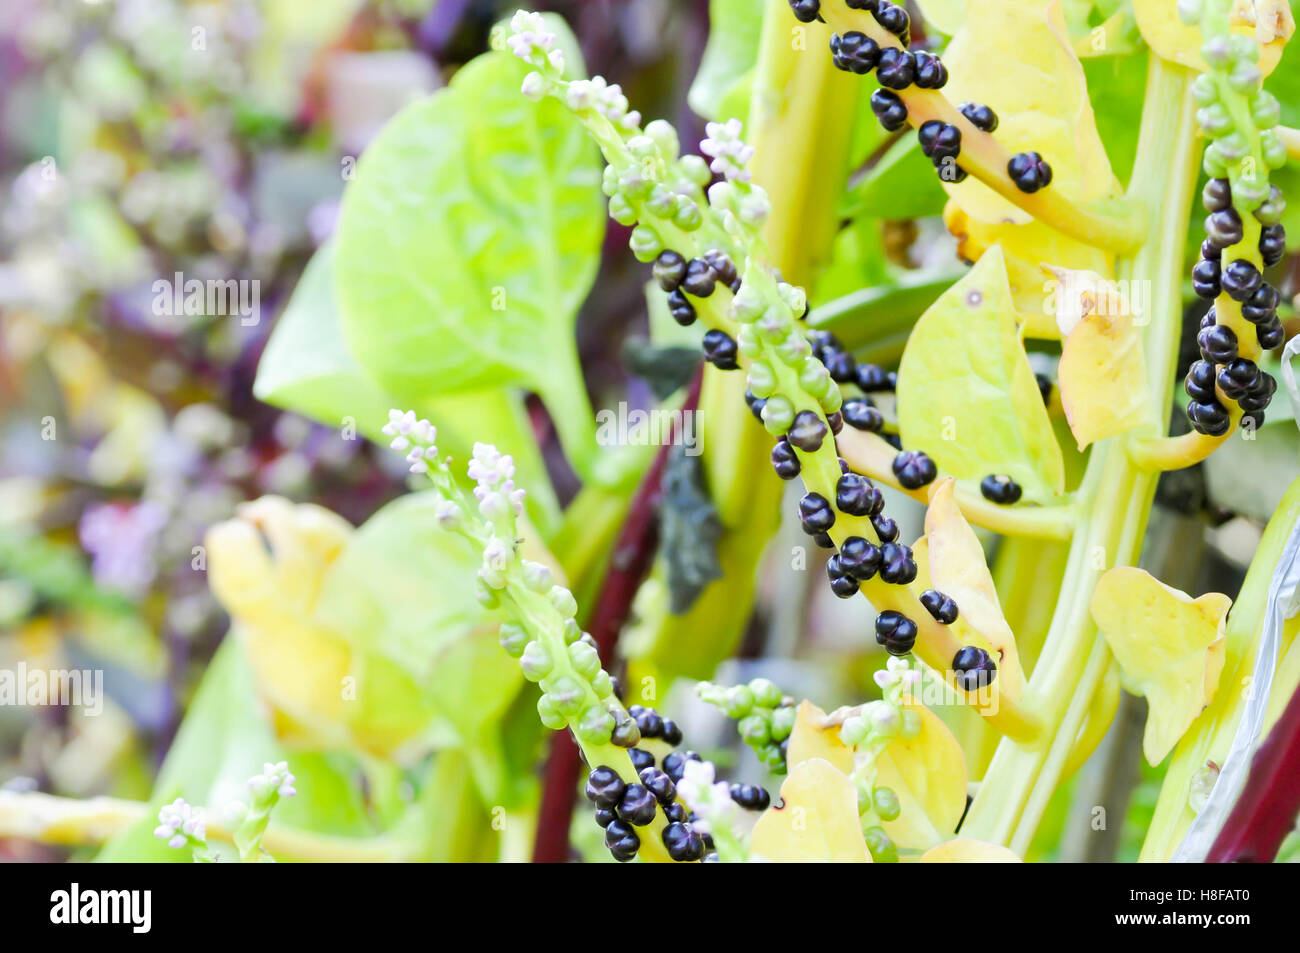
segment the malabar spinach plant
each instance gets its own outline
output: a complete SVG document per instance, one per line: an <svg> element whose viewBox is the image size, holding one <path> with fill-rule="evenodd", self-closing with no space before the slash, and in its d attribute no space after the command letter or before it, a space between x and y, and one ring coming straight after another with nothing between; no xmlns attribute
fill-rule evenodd
<svg viewBox="0 0 1300 953"><path fill-rule="evenodd" d="M356 529L322 508L264 497L209 533L210 585L233 617L232 633L159 778L157 839L208 859L202 811L217 812L231 781L205 767L206 721L255 696L266 713L251 729L270 764L231 835L241 856L564 859L571 839L589 857L652 861L980 862L1022 860L1112 726L1123 688L1146 701L1141 747L1160 787L1140 845L1142 859L1271 859L1288 825L1259 826L1258 785L1243 784L1254 748L1286 721L1300 666L1283 576L1300 505L1296 486L1282 496L1237 595L1185 593L1138 566L1162 475L1240 453L1291 418L1271 407L1288 325L1286 165L1300 148L1287 106L1265 87L1295 90L1291 8L1282 2L924 0L918 20L889 0L713 0L713 35L688 100L707 123L697 149L667 120L642 117L618 85L588 73L560 18L520 11L494 32L494 50L461 69L448 88L401 111L370 146L345 194L337 236L315 257L258 370L262 399L360 429L404 456L415 490ZM854 635L871 667L851 704L823 707L764 676L723 677L754 609L756 571L783 509L799 537L776 577L816 566L834 597L867 603L872 621ZM646 271L651 343L632 363L660 383L661 442L603 439L573 345L574 320L596 274L607 212ZM380 793L381 830L313 832L310 814L278 818L339 781L339 754ZM690 750L688 711L700 705L667 685L693 681L696 700L723 714L771 777L723 779L724 760ZM561 506L519 392L537 396L582 487ZM107 855L129 856L152 818L125 809ZM294 801L273 807L280 750L295 752ZM1197 349L1177 398L1180 341L1187 323ZM1296 813L1297 797L1267 790L1271 810ZM62 804L65 832L85 811ZM704 457L679 451L689 429Z"/></svg>

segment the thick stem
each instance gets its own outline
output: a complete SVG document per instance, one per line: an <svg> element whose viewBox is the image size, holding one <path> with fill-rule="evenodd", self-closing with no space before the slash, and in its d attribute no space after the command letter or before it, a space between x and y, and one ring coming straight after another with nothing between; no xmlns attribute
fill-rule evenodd
<svg viewBox="0 0 1300 953"><path fill-rule="evenodd" d="M1063 773L1093 697L1110 662L1108 650L1093 624L1089 606L1096 582L1107 568L1135 563L1155 490L1156 474L1138 470L1130 460L1124 436L1095 444L1076 501L1088 518L1074 537L1065 579L1044 650L1029 684L1026 700L1050 727L1047 743L1032 748L1003 740L962 828L968 836L1008 845L1022 853L1027 849L1049 799ZM1128 194L1150 203L1156 214L1149 241L1134 259L1117 263L1118 278L1151 282L1153 315L1145 331L1150 433L1162 426L1174 371L1181 318L1182 253L1199 153L1194 127L1189 72L1152 55L1150 59L1138 158Z"/></svg>

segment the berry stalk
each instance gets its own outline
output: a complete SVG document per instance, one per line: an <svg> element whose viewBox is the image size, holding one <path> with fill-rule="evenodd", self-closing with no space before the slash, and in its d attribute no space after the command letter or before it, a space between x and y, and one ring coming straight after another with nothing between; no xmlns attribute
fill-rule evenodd
<svg viewBox="0 0 1300 953"><path fill-rule="evenodd" d="M1092 206L1078 206L1052 188L1037 188L1029 193L1011 177L1012 156L988 131L977 125L952 103L941 90L911 85L893 92L906 109L906 122L918 130L927 123L938 123L960 131L960 151L956 164L1012 203L1063 234L1095 247L1131 254L1139 248L1148 234L1149 221L1142 197L1131 196L1127 202ZM868 37L880 50L906 50L907 44L877 22L877 18L867 11L874 3L858 4L867 9L852 9L842 0L826 0L819 5L822 17L840 34L856 32Z"/></svg>

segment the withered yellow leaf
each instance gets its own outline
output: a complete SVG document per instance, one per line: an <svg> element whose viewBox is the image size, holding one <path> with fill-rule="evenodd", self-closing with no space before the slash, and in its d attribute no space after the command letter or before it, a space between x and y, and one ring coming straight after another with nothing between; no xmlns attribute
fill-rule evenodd
<svg viewBox="0 0 1300 953"><path fill-rule="evenodd" d="M1021 697L1025 681L1013 633L1003 613L981 544L954 499L955 480L948 476L932 485L925 522L930 580L935 588L954 599L962 617L992 645L997 666L1000 691L1009 699L1015 701Z"/></svg>
<svg viewBox="0 0 1300 953"><path fill-rule="evenodd" d="M1149 710L1143 741L1144 754L1152 766L1161 762L1213 697L1225 661L1224 627L1231 600L1224 594L1212 593L1196 598L1165 585L1143 570L1133 567L1116 567L1100 578L1091 602L1091 614L1118 662L1126 688L1147 698Z"/></svg>
<svg viewBox="0 0 1300 953"><path fill-rule="evenodd" d="M965 758L959 743L942 720L921 703L908 700L903 706L921 719L921 731L912 738L895 737L878 757L876 783L892 788L899 798L901 810L897 818L882 825L893 841L901 847L921 849L952 835L966 806L967 780Z"/></svg>
<svg viewBox="0 0 1300 953"><path fill-rule="evenodd" d="M1147 382L1142 340L1136 323L1146 304L1121 297L1114 284L1093 273L1076 272L1065 269L1053 269L1059 282L1056 288L1058 321L1066 335L1058 370L1058 379L1065 416L1081 451L1093 442L1127 431L1145 420Z"/></svg>
<svg viewBox="0 0 1300 953"><path fill-rule="evenodd" d="M751 853L755 858L775 862L871 863L871 859L861 832L855 787L848 776L828 761L813 757L793 767L780 789L781 803L768 808L755 824L751 839Z"/></svg>
<svg viewBox="0 0 1300 953"><path fill-rule="evenodd" d="M819 758L828 762L847 775L852 773L854 766L854 751L841 741L838 727L825 725L826 713L805 699L797 709L796 720L787 744L787 765L790 770L808 760Z"/></svg>

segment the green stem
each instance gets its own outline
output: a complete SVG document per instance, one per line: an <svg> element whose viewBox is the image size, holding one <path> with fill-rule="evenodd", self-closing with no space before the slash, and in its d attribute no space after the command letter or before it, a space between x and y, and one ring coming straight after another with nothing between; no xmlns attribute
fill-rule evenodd
<svg viewBox="0 0 1300 953"><path fill-rule="evenodd" d="M1094 448L1076 498L1087 519L1073 540L1061 595L1043 651L1028 687L1026 702L1049 726L1046 743L1030 747L1006 739L1000 744L963 827L963 835L1006 845L1023 854L1061 777L1109 661L1109 653L1090 616L1091 594L1103 570L1135 563L1154 494L1156 474L1138 470L1127 454L1125 436L1100 442ZM1148 242L1134 257L1117 263L1117 278L1151 282L1152 322L1144 329L1149 405L1147 432L1161 431L1172 385L1181 320L1182 255L1199 153L1190 94L1190 72L1151 56L1137 163L1129 190L1130 197L1148 202L1154 211Z"/></svg>

